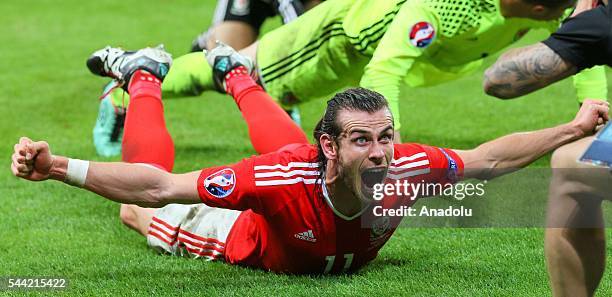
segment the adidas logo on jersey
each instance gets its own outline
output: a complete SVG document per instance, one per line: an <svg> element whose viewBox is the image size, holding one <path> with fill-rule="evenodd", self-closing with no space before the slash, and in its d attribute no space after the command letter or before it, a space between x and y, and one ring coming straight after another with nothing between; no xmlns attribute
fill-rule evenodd
<svg viewBox="0 0 612 297"><path fill-rule="evenodd" d="M316 242L316 239L312 231L313 230L307 230L309 231L301 232L294 234L294 237L298 239L307 241L312 242Z"/></svg>

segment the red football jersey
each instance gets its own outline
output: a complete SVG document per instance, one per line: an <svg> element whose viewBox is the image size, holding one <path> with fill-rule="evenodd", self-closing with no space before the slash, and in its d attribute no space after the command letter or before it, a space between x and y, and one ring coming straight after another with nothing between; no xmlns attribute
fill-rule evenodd
<svg viewBox="0 0 612 297"><path fill-rule="evenodd" d="M376 257L378 252L394 232L402 217L375 217L372 208L383 203L388 207L395 207L391 204L411 205L414 201L407 199L386 199L375 201L360 214L353 218L347 218L336 212L326 194L326 190L321 184L316 145L293 144L273 153L252 157L232 165L203 169L196 185L202 201L209 206L239 210L243 211L234 224L228 236L225 249L225 260L230 263L285 273L336 273L357 270ZM451 150L415 144L396 144L392 163L387 177L395 179L410 178L437 183L454 182L463 170L463 161Z"/></svg>

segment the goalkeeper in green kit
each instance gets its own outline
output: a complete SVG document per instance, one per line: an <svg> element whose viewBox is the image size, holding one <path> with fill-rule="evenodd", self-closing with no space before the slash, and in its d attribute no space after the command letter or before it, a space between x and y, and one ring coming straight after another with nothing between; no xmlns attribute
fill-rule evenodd
<svg viewBox="0 0 612 297"><path fill-rule="evenodd" d="M501 50L516 41L531 29L543 28L552 32L559 26L559 17L575 4L573 0L329 0L312 9L294 21L263 36L259 41L239 52L254 61L253 71L267 92L285 108L309 100L321 97L347 86L360 86L381 93L387 100L394 116L396 132L401 128L400 109L400 90L402 84L412 87L430 86L456 79L480 68L484 58ZM191 53L176 59L162 86L165 96L180 95L199 95L202 91L215 89L223 91L223 86L213 81L212 70L201 53ZM580 80L587 83L578 87L579 96L600 99L607 98L605 77L602 68L579 74L589 78Z"/></svg>

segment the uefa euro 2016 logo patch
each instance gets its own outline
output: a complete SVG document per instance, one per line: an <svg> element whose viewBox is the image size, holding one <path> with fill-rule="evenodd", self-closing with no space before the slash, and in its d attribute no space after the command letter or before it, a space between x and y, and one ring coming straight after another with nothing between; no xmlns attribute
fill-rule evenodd
<svg viewBox="0 0 612 297"><path fill-rule="evenodd" d="M410 36L409 34L411 44L419 48L424 48L431 44L435 36L435 28L430 23L426 22L419 22L412 26L410 32Z"/></svg>
<svg viewBox="0 0 612 297"><path fill-rule="evenodd" d="M236 181L235 173L232 169L226 168L214 173L207 177L204 181L204 186L207 191L213 196L219 198L224 198L231 194L235 187Z"/></svg>

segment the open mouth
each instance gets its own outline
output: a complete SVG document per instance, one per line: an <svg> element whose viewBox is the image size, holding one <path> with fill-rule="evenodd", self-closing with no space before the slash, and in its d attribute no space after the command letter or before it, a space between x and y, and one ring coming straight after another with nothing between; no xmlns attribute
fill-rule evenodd
<svg viewBox="0 0 612 297"><path fill-rule="evenodd" d="M387 170L387 168L383 167L379 167L377 168L373 168L367 169L363 172L361 174L361 179L364 186L368 189L372 189L375 185L383 182L386 176Z"/></svg>

